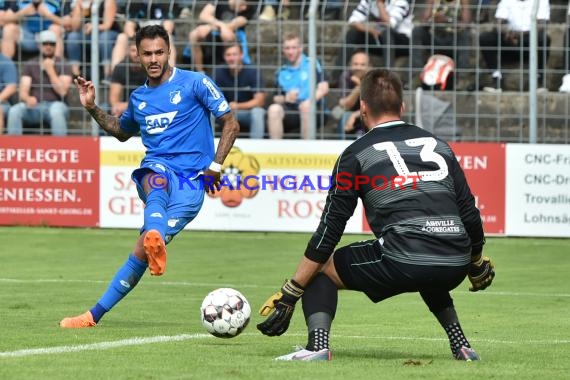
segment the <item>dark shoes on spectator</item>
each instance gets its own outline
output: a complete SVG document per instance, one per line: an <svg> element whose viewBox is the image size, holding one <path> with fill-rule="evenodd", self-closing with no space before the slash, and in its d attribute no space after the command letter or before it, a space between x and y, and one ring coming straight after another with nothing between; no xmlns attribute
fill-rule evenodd
<svg viewBox="0 0 570 380"><path fill-rule="evenodd" d="M317 10L316 14L316 18L321 20L324 21L345 21L340 18L341 14L341 8L329 8L331 9L326 9L323 14L322 10ZM305 18L309 19L309 17L308 7L305 12Z"/></svg>
<svg viewBox="0 0 570 380"><path fill-rule="evenodd" d="M341 13L341 9L339 8L332 8L334 9L325 10L325 12L323 16L323 20L326 21L336 21L334 20L340 21L344 21L340 19Z"/></svg>
<svg viewBox="0 0 570 380"><path fill-rule="evenodd" d="M498 93L503 91L504 89L504 85L502 82L501 78L491 78L491 85L484 86L482 89L486 92L494 93ZM537 76L537 93L543 93L548 92L548 90L544 85L542 75Z"/></svg>

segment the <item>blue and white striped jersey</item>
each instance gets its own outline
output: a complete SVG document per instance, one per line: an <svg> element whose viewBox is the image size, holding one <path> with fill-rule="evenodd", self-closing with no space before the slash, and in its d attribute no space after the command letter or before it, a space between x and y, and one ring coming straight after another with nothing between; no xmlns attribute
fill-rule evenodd
<svg viewBox="0 0 570 380"><path fill-rule="evenodd" d="M413 8L408 0L386 0L385 2L386 10L390 17L390 27L396 31L409 37L411 37L413 26ZM380 13L377 2L373 0L361 0L348 19L348 23L365 23L369 21L380 22Z"/></svg>

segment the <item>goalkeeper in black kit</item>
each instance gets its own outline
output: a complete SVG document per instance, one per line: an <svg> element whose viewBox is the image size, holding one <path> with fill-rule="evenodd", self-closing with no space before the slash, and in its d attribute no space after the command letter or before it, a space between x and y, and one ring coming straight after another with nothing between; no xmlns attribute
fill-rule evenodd
<svg viewBox="0 0 570 380"><path fill-rule="evenodd" d="M493 263L481 253L485 240L480 214L463 172L449 145L425 130L400 120L404 109L402 85L397 75L384 69L373 69L361 80L360 107L362 121L369 131L343 151L336 162L332 175L332 183L318 228L310 240L293 277L261 307L260 314L268 317L256 327L267 336L279 336L287 331L296 303L300 298L308 330L308 343L304 349L276 358L280 360L330 360L329 334L336 310L339 288L363 292L375 303L402 293L418 292L447 334L453 357L459 360L480 360L464 335L450 294L467 276L472 284L470 291L483 290L490 285L495 275ZM357 206L358 197L362 200L367 218L376 239L351 244L335 250L347 223Z"/></svg>

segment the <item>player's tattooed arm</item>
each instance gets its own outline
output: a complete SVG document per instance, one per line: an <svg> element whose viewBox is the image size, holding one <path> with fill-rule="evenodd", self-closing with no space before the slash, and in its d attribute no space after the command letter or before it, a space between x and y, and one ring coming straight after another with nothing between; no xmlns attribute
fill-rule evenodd
<svg viewBox="0 0 570 380"><path fill-rule="evenodd" d="M214 161L218 163L222 164L229 153L239 133L240 127L232 112L229 112L221 116L219 120L223 123L222 135L219 141Z"/></svg>
<svg viewBox="0 0 570 380"><path fill-rule="evenodd" d="M231 112L229 112L219 118L219 119L223 124L223 129L221 137L218 144L213 164L215 163L221 166L229 153L239 132L239 124ZM204 171L204 179L206 181L205 191L212 194L221 189L220 181L221 181L221 171L210 165L211 166Z"/></svg>
<svg viewBox="0 0 570 380"><path fill-rule="evenodd" d="M99 107L95 105L95 107L87 109L87 110L100 127L104 130L110 135L116 137L119 141L123 142L129 139L132 135L124 131L120 126L119 118L118 118L107 113Z"/></svg>

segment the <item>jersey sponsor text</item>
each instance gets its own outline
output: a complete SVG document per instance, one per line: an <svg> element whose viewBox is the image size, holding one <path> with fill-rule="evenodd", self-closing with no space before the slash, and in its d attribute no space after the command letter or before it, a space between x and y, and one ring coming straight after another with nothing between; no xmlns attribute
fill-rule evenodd
<svg viewBox="0 0 570 380"><path fill-rule="evenodd" d="M145 119L147 126L147 132L150 134L156 134L161 133L169 127L172 122L178 111L173 111L171 112L146 116Z"/></svg>

